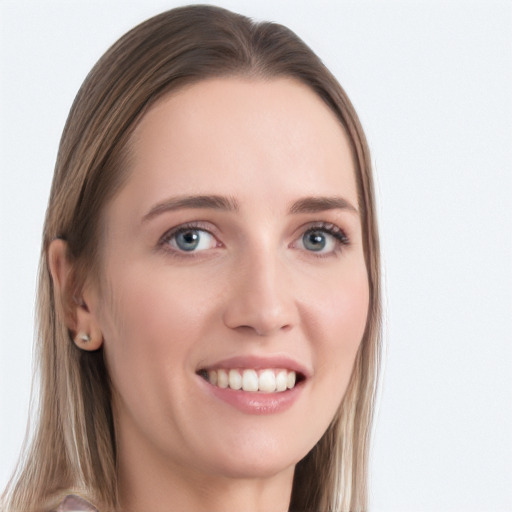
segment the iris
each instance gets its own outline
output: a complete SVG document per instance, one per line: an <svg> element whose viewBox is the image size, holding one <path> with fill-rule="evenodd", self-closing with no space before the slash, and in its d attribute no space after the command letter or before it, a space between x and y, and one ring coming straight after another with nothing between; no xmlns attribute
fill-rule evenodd
<svg viewBox="0 0 512 512"><path fill-rule="evenodd" d="M199 230L187 230L177 234L175 240L176 240L176 244L181 250L186 251L192 251L196 249L199 245L201 236Z"/></svg>
<svg viewBox="0 0 512 512"><path fill-rule="evenodd" d="M326 238L326 234L321 231L307 231L303 236L303 242L304 246L307 250L314 251L320 251L324 249L327 243Z"/></svg>

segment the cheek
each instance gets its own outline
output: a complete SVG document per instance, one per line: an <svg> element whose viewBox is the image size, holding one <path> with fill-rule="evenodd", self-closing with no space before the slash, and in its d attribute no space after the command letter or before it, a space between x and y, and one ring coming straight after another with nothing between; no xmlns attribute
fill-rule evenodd
<svg viewBox="0 0 512 512"><path fill-rule="evenodd" d="M337 323L342 340L345 340L350 349L350 345L356 345L356 350L361 341L366 325L369 306L369 290L366 275L360 279L356 279L345 289L341 291L335 304L333 304L333 316L338 318Z"/></svg>
<svg viewBox="0 0 512 512"><path fill-rule="evenodd" d="M361 271L353 275L352 279L347 281L347 286L342 288L332 306L333 323L336 324L332 350L337 352L341 352L340 356L345 360L350 361L350 371L366 327L369 305L369 289L366 271Z"/></svg>
<svg viewBox="0 0 512 512"><path fill-rule="evenodd" d="M164 380L179 380L179 372L187 368L187 362L190 355L191 340L199 338L206 323L208 300L193 293L182 283L148 272L147 268L139 272L133 265L128 272L112 273L112 281L116 285L111 287L110 297L101 305L99 313L105 340L105 352L111 378L115 388L122 394L129 393L132 388L143 390L153 381L162 386Z"/></svg>
<svg viewBox="0 0 512 512"><path fill-rule="evenodd" d="M310 303L310 310L317 320L311 324L317 329L321 338L319 344L330 350L352 353L356 351L361 341L366 326L369 304L369 292L368 281L365 268L359 265L350 269L339 276L335 276L329 281L325 283L323 288L319 288L317 293Z"/></svg>
<svg viewBox="0 0 512 512"><path fill-rule="evenodd" d="M146 268L139 269L133 264L128 270L110 274L115 285L111 287L111 293L107 303L102 304L99 314L110 335L116 342L131 350L137 347L142 350L150 344L157 350L160 344L170 348L168 341L173 341L172 347L179 348L187 339L187 332L198 327L197 319L205 316L208 298L197 293L197 288L190 283L185 283L176 276L166 276L164 272L151 271Z"/></svg>
<svg viewBox="0 0 512 512"><path fill-rule="evenodd" d="M344 285L333 288L321 298L316 301L317 333L315 340L316 348L315 353L316 361L316 368L319 378L318 386L322 386L322 406L333 416L345 394L353 369L355 359L366 327L369 303L369 290L365 268L353 272L342 281Z"/></svg>

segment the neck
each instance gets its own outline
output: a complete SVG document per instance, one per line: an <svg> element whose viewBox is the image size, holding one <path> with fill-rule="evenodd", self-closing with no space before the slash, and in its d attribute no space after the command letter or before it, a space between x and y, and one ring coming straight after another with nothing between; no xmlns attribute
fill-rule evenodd
<svg viewBox="0 0 512 512"><path fill-rule="evenodd" d="M230 478L201 474L193 474L172 470L161 473L147 471L144 475L136 471L119 471L119 494L120 512L137 512L141 510L149 510L156 512L188 511L193 512L237 512L242 510L246 512L285 512L289 509L293 477L293 467L272 477L260 478Z"/></svg>
<svg viewBox="0 0 512 512"><path fill-rule="evenodd" d="M200 468L193 468L174 465L159 454L151 453L151 449L133 451L129 448L118 446L118 486L119 512L139 512L144 509L154 512L179 512L183 511L198 512L285 512L289 509L294 473L294 465L276 474L255 477L241 476L226 476Z"/></svg>

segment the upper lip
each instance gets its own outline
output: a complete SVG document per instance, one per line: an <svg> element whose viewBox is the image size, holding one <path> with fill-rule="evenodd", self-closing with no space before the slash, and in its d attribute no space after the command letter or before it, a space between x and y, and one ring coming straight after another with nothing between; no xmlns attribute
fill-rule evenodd
<svg viewBox="0 0 512 512"><path fill-rule="evenodd" d="M225 369L252 369L256 370L269 369L282 369L291 370L307 378L313 373L305 365L298 362L294 359L285 355L270 355L260 356L254 355L244 356L240 355L208 363L198 368L198 371Z"/></svg>

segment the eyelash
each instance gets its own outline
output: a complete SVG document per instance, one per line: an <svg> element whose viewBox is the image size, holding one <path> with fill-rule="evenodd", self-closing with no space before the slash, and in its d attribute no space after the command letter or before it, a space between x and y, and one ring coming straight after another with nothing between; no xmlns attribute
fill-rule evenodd
<svg viewBox="0 0 512 512"><path fill-rule="evenodd" d="M304 251L313 256L319 258L324 258L340 252L342 248L350 245L350 239L342 229L332 223L322 222L314 222L307 225L307 227L297 239L292 243L291 247L295 248L294 245L303 241L303 237L309 233L320 232L333 237L336 245L335 249L326 253L322 253L304 249ZM158 243L158 247L163 249L174 257L185 258L197 257L198 253L203 251L185 251L171 247L169 242L182 233L193 231L197 231L206 232L217 241L217 247L222 246L206 224L199 222L193 222L180 225L166 232L160 239Z"/></svg>
<svg viewBox="0 0 512 512"><path fill-rule="evenodd" d="M344 230L334 224L325 222L316 222L309 224L298 240L302 243L304 236L309 233L320 232L332 236L336 245L333 251L331 251L324 253L306 250L307 253L319 258L325 258L341 252L343 247L346 247L350 245L350 240Z"/></svg>

